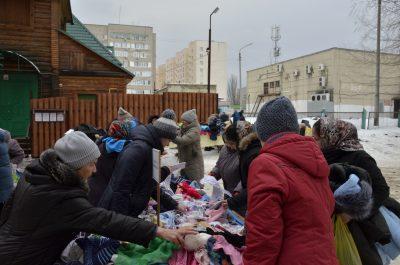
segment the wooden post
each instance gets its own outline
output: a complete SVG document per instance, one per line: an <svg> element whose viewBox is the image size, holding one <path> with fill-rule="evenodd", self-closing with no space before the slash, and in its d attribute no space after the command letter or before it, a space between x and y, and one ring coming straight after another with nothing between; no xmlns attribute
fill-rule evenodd
<svg viewBox="0 0 400 265"><path fill-rule="evenodd" d="M161 176L161 169L159 169L158 172L157 190L157 226L160 226L160 220L161 202L161 190L160 186ZM159 155L158 157L159 161L159 165L161 165L161 156Z"/></svg>

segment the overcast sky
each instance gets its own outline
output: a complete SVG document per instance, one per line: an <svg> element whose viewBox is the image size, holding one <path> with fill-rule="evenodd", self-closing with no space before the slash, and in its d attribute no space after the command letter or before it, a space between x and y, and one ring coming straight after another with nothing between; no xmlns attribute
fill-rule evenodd
<svg viewBox="0 0 400 265"><path fill-rule="evenodd" d="M239 48L250 42L255 43L243 52L243 73L248 70L263 66L270 62L270 52L272 48L271 33L271 27L275 24L280 25L282 38L280 42L282 53L280 60L284 60L333 47L358 48L360 43L360 36L356 31L355 20L351 14L352 1L348 0L140 0L72 0L72 11L83 23L102 24L119 23L119 14L121 9L120 24L130 24L152 26L157 36L157 65L164 63L167 58L174 56L176 52L186 47L191 40L208 40L209 15L217 5L221 10L213 16L213 40L228 42L228 74L238 74L238 52Z"/></svg>

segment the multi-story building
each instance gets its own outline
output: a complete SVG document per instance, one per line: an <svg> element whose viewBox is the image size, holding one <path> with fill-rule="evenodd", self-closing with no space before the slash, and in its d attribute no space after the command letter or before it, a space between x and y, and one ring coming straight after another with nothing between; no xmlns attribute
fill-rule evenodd
<svg viewBox="0 0 400 265"><path fill-rule="evenodd" d="M101 25L87 24L86 26L97 38L101 42L112 50L114 54L121 62L124 68L133 73L136 77L127 85L127 93L153 93L155 86L156 54L156 35L153 31L153 27L115 24Z"/></svg>
<svg viewBox="0 0 400 265"><path fill-rule="evenodd" d="M160 65L157 69L157 89L162 89L167 84L207 84L208 80L208 55L207 53L208 41L191 41L188 47L177 53L175 57L168 59L165 64ZM227 44L223 42L212 42L211 49L211 84L216 85L216 90L221 100L226 101L227 97Z"/></svg>
<svg viewBox="0 0 400 265"><path fill-rule="evenodd" d="M368 111L374 111L374 104L376 72L376 54L372 52L339 48L333 48L248 71L247 74L247 86L248 90L246 107L249 112L254 106L280 95L284 95L291 99L298 112L319 112L324 110L328 112L360 112L364 108ZM381 53L380 111L399 111L400 105L400 55Z"/></svg>

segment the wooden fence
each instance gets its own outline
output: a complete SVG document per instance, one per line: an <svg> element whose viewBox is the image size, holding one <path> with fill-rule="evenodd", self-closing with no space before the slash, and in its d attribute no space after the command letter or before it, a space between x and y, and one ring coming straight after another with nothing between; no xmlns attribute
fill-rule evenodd
<svg viewBox="0 0 400 265"><path fill-rule="evenodd" d="M192 93L165 93L163 94L146 95L140 94L136 95L116 94L98 94L96 99L94 100L60 97L36 99L31 99L31 108L32 118L30 135L32 148L32 157L38 157L42 151L53 146L56 140L60 138L68 129L73 128L81 124L89 124L99 128L105 128L116 118L118 108L122 107L139 119L142 123L146 123L149 115L159 115L164 109L169 108L175 110L178 119L184 111L191 109L196 109L198 115L199 121L204 123L211 114L216 113L218 106L218 98L217 94Z"/></svg>

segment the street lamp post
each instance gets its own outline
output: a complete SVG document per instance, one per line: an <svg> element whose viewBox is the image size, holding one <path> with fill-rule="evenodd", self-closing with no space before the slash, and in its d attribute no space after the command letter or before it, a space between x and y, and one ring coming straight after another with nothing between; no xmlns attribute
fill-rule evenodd
<svg viewBox="0 0 400 265"><path fill-rule="evenodd" d="M211 66L211 19L212 15L218 12L219 10L219 8L217 6L212 13L210 15L209 33L209 43L207 51L208 53L208 77L207 90L209 94L210 92L210 84Z"/></svg>
<svg viewBox="0 0 400 265"><path fill-rule="evenodd" d="M239 93L241 94L243 92L242 89L242 80L241 76L242 72L241 67L241 59L242 61L241 52L242 50L252 45L254 43L249 43L247 44L241 48L239 50ZM242 100L242 95L240 98L241 102ZM246 100L246 97L245 98Z"/></svg>

